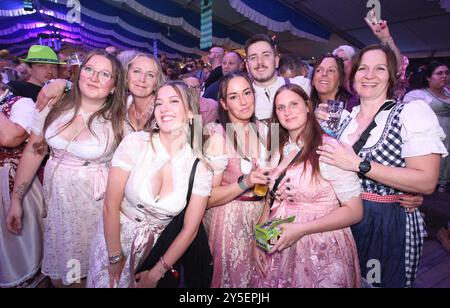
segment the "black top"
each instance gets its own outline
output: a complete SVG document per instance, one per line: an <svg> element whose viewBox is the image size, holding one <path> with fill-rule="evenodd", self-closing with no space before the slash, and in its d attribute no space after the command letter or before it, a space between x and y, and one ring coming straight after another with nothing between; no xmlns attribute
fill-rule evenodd
<svg viewBox="0 0 450 308"><path fill-rule="evenodd" d="M27 98L31 98L35 103L38 95L42 87L28 82L18 81L12 81L7 84L11 88L14 95Z"/></svg>
<svg viewBox="0 0 450 308"><path fill-rule="evenodd" d="M213 83L207 88L206 89L203 95L203 97L216 100L217 101L218 101L219 89L219 87L221 79L219 79L219 80Z"/></svg>
<svg viewBox="0 0 450 308"><path fill-rule="evenodd" d="M203 223L200 223L199 229L194 239L191 244L180 259L172 266L181 274L178 280L172 276L169 270L159 282L157 288L175 288L179 287L196 288L209 288L211 283L213 274L212 257L208 242L208 238ZM143 260L142 264L138 268L137 273L149 270L157 263L181 231L183 227L186 208L179 215L175 216L163 231L155 244L147 256ZM189 206L196 170L199 160L197 159L192 168L189 183L187 198L187 206Z"/></svg>
<svg viewBox="0 0 450 308"><path fill-rule="evenodd" d="M208 78L205 82L205 89L206 89L213 83L219 80L223 77L222 68L220 65L219 67L215 68L210 74Z"/></svg>

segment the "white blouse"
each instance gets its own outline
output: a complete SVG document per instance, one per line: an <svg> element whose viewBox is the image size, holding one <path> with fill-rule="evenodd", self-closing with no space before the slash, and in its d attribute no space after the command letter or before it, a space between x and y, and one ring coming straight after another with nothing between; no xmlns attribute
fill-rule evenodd
<svg viewBox="0 0 450 308"><path fill-rule="evenodd" d="M338 200L342 203L348 202L351 198L360 196L362 191L360 182L358 177L356 173L351 171L347 171L331 165L327 164L323 162L319 162L320 174L322 178L329 182L332 186ZM289 143L285 145L283 151L286 158L290 153L294 150L300 150L300 146L290 140L289 139Z"/></svg>
<svg viewBox="0 0 450 308"><path fill-rule="evenodd" d="M111 122L104 119L101 116L94 119L92 123L92 129L96 136L89 133L89 138L77 138L71 143L67 140L57 135L59 129L65 125L74 115L74 110L70 110L59 117L49 126L45 133L45 138L47 143L51 148L63 150L67 147L67 151L77 157L87 160L95 160L103 157L106 162L112 155L114 143L114 134L112 128ZM36 115L32 128L33 133L39 136L43 136L43 132L45 120L50 112L51 108L47 106L47 107ZM93 113L80 112L87 124L89 116Z"/></svg>
<svg viewBox="0 0 450 308"><path fill-rule="evenodd" d="M128 180L126 184L124 200L122 204L122 209L126 211L130 210L136 213L136 207L141 208L145 208L162 215L172 217L177 215L185 208L191 170L196 158L191 147L187 144L176 156L171 157L161 142L158 135L154 135L151 144L149 132L136 132L128 135L121 143L116 151L112 160L112 165L130 173ZM170 162L172 168L173 192L162 198L153 195L152 191L151 180L163 166ZM212 188L212 173L203 162L200 162L196 171L192 194L204 197L209 196Z"/></svg>
<svg viewBox="0 0 450 308"><path fill-rule="evenodd" d="M448 153L442 141L446 138L444 131L440 126L436 115L426 102L418 100L409 103L405 105L400 115L400 121L402 126L401 131L401 135L403 143L402 148L402 158L421 156L431 154L441 154L445 157ZM375 120L377 125L371 132L371 134L363 148L368 148L372 147L378 142L382 135L391 110L387 110L379 113ZM350 144L348 136L354 134L358 128L357 116L360 111L360 106L355 106L350 114L351 121L342 133L340 140L345 143ZM342 118L346 119L344 113Z"/></svg>

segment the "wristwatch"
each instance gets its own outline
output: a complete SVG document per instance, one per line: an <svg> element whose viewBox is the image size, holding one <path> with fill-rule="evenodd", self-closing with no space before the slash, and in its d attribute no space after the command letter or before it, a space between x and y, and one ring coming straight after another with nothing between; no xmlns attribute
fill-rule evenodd
<svg viewBox="0 0 450 308"><path fill-rule="evenodd" d="M64 93L70 92L72 90L73 84L71 81L67 80L65 80L66 86L65 84ZM46 86L54 82L55 80L56 79L51 79L47 81L44 84L44 86Z"/></svg>
<svg viewBox="0 0 450 308"><path fill-rule="evenodd" d="M242 190L247 191L249 188L245 182L246 177L243 175L242 175L238 178L238 182L237 180L239 186Z"/></svg>
<svg viewBox="0 0 450 308"><path fill-rule="evenodd" d="M108 256L109 264L113 265L118 263L122 261L123 257L124 257L122 253L118 253L120 254L116 254L112 256Z"/></svg>
<svg viewBox="0 0 450 308"><path fill-rule="evenodd" d="M364 175L368 173L371 169L371 165L370 161L366 160L363 160L359 165L359 173Z"/></svg>

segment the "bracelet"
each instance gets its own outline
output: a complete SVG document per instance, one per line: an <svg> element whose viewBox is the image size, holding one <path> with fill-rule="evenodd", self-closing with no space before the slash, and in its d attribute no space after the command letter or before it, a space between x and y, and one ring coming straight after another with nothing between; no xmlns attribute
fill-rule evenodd
<svg viewBox="0 0 450 308"><path fill-rule="evenodd" d="M162 265L164 269L167 269L165 270L170 271L173 277L178 280L179 276L179 275L178 271L173 268L173 266L170 266L166 264L162 256L161 255L160 260Z"/></svg>
<svg viewBox="0 0 450 308"><path fill-rule="evenodd" d="M244 191L247 191L249 188L245 182L246 177L243 175L238 178L238 184L240 188Z"/></svg>
<svg viewBox="0 0 450 308"><path fill-rule="evenodd" d="M73 83L71 81L67 80L66 81L66 85L64 89L64 93L70 92L72 89Z"/></svg>
<svg viewBox="0 0 450 308"><path fill-rule="evenodd" d="M122 253L121 252L108 257L109 263L109 264L114 265L120 263L123 259L124 257Z"/></svg>
<svg viewBox="0 0 450 308"><path fill-rule="evenodd" d="M67 80L65 80L66 84L64 89L64 93L70 92L72 89L73 83L71 81ZM55 80L56 79L51 79L49 80L44 83L44 87L54 82Z"/></svg>

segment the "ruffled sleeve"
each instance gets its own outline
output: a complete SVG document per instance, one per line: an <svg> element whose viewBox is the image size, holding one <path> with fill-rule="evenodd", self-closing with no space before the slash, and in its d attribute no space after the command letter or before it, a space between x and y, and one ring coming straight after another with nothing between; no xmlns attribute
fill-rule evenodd
<svg viewBox="0 0 450 308"><path fill-rule="evenodd" d="M197 169L195 176L192 192L194 195L205 197L210 195L212 187L212 177L213 175L211 171L207 168L203 162L200 162Z"/></svg>
<svg viewBox="0 0 450 308"><path fill-rule="evenodd" d="M359 179L356 173L354 172L343 170L334 166L323 163L320 163L321 174L323 178L330 182L336 195L338 199L341 203L345 203L352 198L361 195L361 187Z"/></svg>
<svg viewBox="0 0 450 308"><path fill-rule="evenodd" d="M213 125L208 125L207 128L210 136L204 146L204 152L208 163L213 170L214 174L215 175L223 173L226 168L228 164L228 158L226 154L226 142L224 136L224 132L222 126L215 124Z"/></svg>
<svg viewBox="0 0 450 308"><path fill-rule="evenodd" d="M444 158L448 153L442 141L446 138L445 134L443 130L440 126L436 115L426 102L419 100L409 102L405 105L400 117L402 125L401 136L403 141L402 152L402 158L421 156L431 154L442 154Z"/></svg>
<svg viewBox="0 0 450 308"><path fill-rule="evenodd" d="M149 134L145 132L138 132L136 133L132 133L126 136L122 141L114 154L112 161L112 166L117 167L129 172L131 171L137 162L140 155L145 152L145 147L149 146Z"/></svg>

